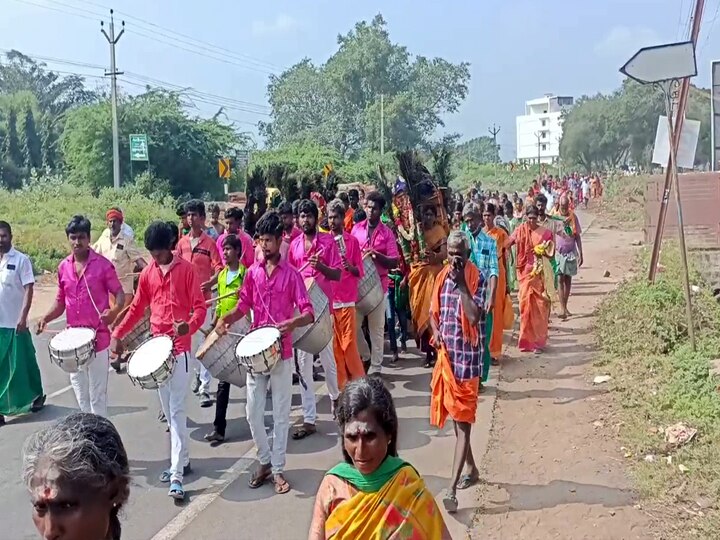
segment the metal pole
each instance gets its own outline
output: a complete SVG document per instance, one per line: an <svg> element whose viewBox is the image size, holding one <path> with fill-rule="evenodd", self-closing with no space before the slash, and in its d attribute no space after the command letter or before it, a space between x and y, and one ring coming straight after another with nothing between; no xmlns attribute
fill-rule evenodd
<svg viewBox="0 0 720 540"><path fill-rule="evenodd" d="M384 156L384 94L381 94L380 98L380 150L381 156Z"/></svg>
<svg viewBox="0 0 720 540"><path fill-rule="evenodd" d="M688 334L693 352L696 350L696 346L692 313L692 306L691 293L689 279L689 270L684 231L684 223L682 209L680 187L677 166L677 158L676 149L673 143L674 139L674 131L671 107L670 102L670 94L666 95L666 104L671 158L670 163L671 181L671 188L674 184L674 190L678 216L678 230L681 254L681 259L683 272L687 322L688 328Z"/></svg>
<svg viewBox="0 0 720 540"><path fill-rule="evenodd" d="M117 114L117 76L123 73L117 71L116 64L115 47L124 32L124 21L122 21L122 31L115 37L113 10L111 8L110 13L110 25L109 23L110 34L106 33L103 27L101 31L105 36L110 46L111 65L110 72L106 72L106 76L111 76L111 97L112 119L113 151L113 180L115 189L119 189L120 185L120 166L119 143L119 134ZM101 27L105 25L102 21Z"/></svg>
<svg viewBox="0 0 720 540"><path fill-rule="evenodd" d="M542 176L541 157L541 136L540 132L536 132L535 134L538 142L537 141L538 151L538 172L540 178Z"/></svg>
<svg viewBox="0 0 720 540"><path fill-rule="evenodd" d="M670 142L671 150L665 173L665 180L662 200L660 206L658 220L651 258L648 278L650 282L654 283L665 224L671 188L672 180L673 156L679 145L689 93L689 78L684 78L681 83L680 95L677 108L673 137ZM704 7L704 0L696 0L691 33L691 39L696 48ZM668 114L669 119L673 114Z"/></svg>

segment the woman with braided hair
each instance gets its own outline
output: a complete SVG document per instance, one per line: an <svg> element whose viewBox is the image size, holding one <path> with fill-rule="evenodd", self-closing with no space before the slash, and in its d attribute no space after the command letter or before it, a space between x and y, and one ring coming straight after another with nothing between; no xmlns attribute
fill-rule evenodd
<svg viewBox="0 0 720 540"><path fill-rule="evenodd" d="M107 418L88 413L77 412L70 415L31 436L26 442L23 451L23 481L29 490L33 507L33 521L43 539L60 538L67 540L121 540L120 511L128 499L130 478L127 454L117 430Z"/></svg>

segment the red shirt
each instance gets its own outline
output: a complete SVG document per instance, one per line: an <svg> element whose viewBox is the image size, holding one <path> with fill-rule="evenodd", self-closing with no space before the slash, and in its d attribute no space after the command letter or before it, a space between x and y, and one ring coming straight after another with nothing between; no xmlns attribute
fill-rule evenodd
<svg viewBox="0 0 720 540"><path fill-rule="evenodd" d="M200 285L205 282L210 280L214 274L222 270L223 266L215 241L203 231L198 238L198 242L193 249L191 242L192 236L189 234L181 237L178 243L176 252L178 256L191 263L195 270ZM206 293L208 298L210 293Z"/></svg>
<svg viewBox="0 0 720 540"><path fill-rule="evenodd" d="M146 308L150 306L150 324L152 336L167 335L174 337L174 321L178 320L188 322L190 329L186 335L177 337L175 341L175 354L191 351L191 337L201 326L205 320L207 309L197 276L192 264L176 256L174 256L168 271L165 275L154 260L141 273L137 290L127 314L113 332L113 337L119 339L125 337L144 315Z"/></svg>

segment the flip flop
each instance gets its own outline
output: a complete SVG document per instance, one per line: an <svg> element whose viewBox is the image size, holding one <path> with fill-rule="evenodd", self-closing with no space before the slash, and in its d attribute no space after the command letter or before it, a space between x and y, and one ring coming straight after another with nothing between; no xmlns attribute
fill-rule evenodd
<svg viewBox="0 0 720 540"><path fill-rule="evenodd" d="M261 469L256 470L248 482L248 486L252 489L256 489L260 487L270 478L271 474L271 469L269 468L261 473Z"/></svg>
<svg viewBox="0 0 720 540"><path fill-rule="evenodd" d="M458 508L458 501L455 494L447 493L443 499L443 505L446 511L450 514L456 513Z"/></svg>
<svg viewBox="0 0 720 540"><path fill-rule="evenodd" d="M479 481L479 477L470 474L462 475L459 481L456 486L458 490L463 490L467 489Z"/></svg>
<svg viewBox="0 0 720 540"><path fill-rule="evenodd" d="M182 484L178 482L172 482L169 489L168 496L176 500L180 500L181 501L185 499L185 493Z"/></svg>
<svg viewBox="0 0 720 540"><path fill-rule="evenodd" d="M292 435L293 440L301 440L317 432L317 427L313 424L305 424L305 423L295 431Z"/></svg>
<svg viewBox="0 0 720 540"><path fill-rule="evenodd" d="M290 491L291 488L289 483L283 478L285 477L280 476L281 480L277 480L279 475L275 475L273 478L274 489L276 494L284 494Z"/></svg>

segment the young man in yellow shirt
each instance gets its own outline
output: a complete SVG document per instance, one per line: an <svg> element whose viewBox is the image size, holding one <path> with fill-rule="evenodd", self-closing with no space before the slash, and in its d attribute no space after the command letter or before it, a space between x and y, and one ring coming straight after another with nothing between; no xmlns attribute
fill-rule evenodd
<svg viewBox="0 0 720 540"><path fill-rule="evenodd" d="M247 269L240 262L242 255L242 241L236 236L231 234L225 237L222 244L223 254L227 265L218 273L217 285L219 297L212 322L213 329L218 319L229 313L235 308L238 301L238 295L229 293L237 293L242 285ZM225 441L226 417L231 383L224 381L219 381L216 397L216 412L213 431L204 436L205 440L215 445L220 444Z"/></svg>

